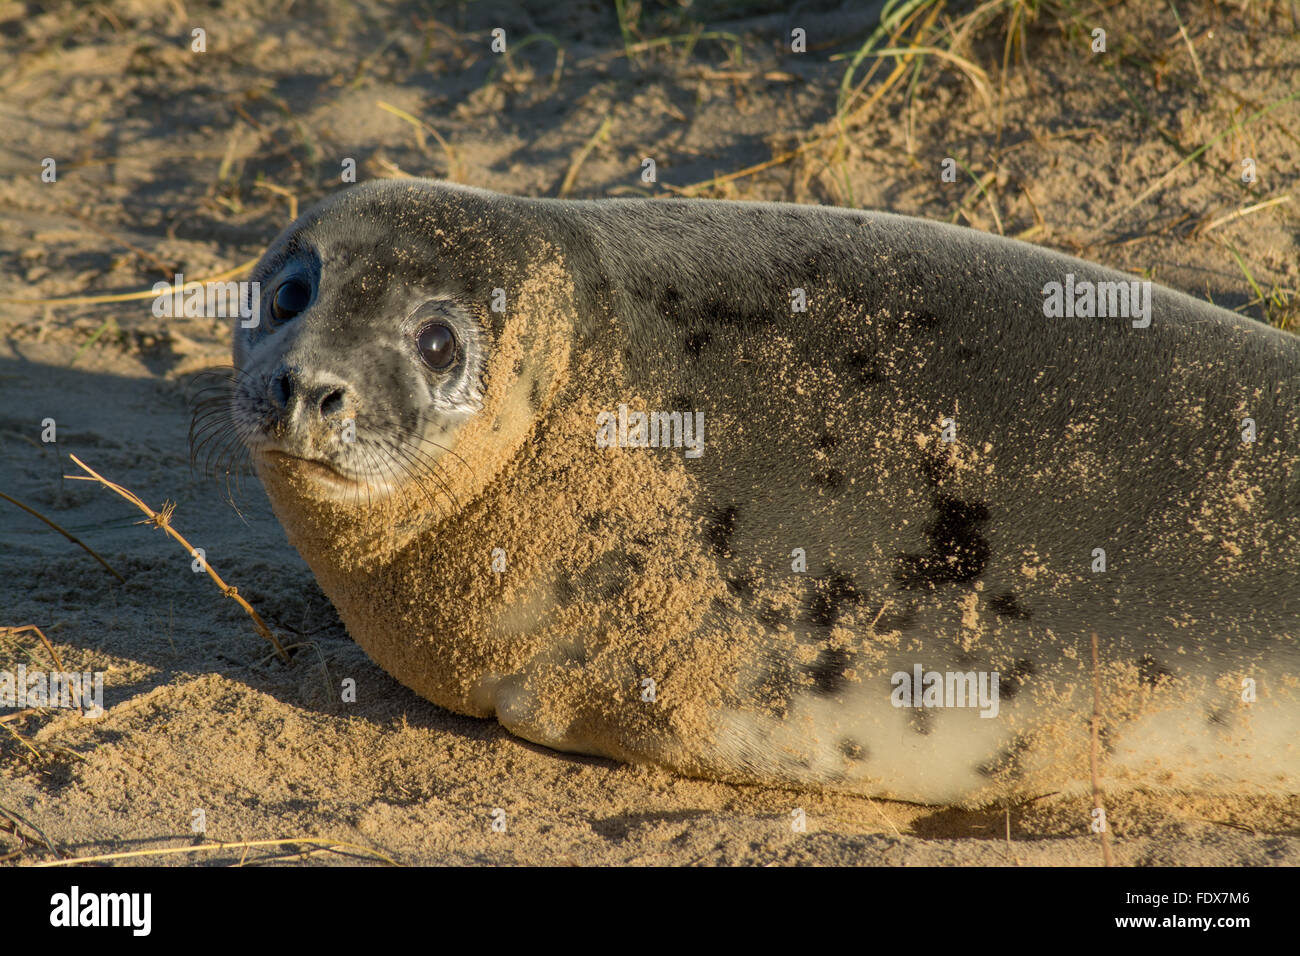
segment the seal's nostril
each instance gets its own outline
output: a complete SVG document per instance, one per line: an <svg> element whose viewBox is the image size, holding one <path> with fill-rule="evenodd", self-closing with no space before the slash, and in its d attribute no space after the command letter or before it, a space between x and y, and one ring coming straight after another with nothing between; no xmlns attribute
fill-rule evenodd
<svg viewBox="0 0 1300 956"><path fill-rule="evenodd" d="M324 396L320 403L320 411L322 416L327 418L338 414L343 408L345 392L344 388L338 388L331 391Z"/></svg>
<svg viewBox="0 0 1300 956"><path fill-rule="evenodd" d="M291 373L286 369L282 369L278 373L272 383L271 390L271 397L283 408L288 408L293 395L293 385Z"/></svg>

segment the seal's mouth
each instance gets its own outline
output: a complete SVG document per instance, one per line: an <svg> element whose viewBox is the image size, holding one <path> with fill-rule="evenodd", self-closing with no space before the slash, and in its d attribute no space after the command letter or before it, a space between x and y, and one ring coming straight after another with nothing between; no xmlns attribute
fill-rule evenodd
<svg viewBox="0 0 1300 956"><path fill-rule="evenodd" d="M318 460L300 457L279 450L269 449L259 449L255 453L272 466L280 470L293 472L331 486L347 488L355 488L364 484L356 479L344 474L329 464Z"/></svg>
<svg viewBox="0 0 1300 956"><path fill-rule="evenodd" d="M254 454L275 471L284 476L314 484L324 496L340 501L354 503L360 500L372 503L393 494L394 486L388 478L378 480L365 474L356 475L348 474L327 462L298 456L278 449L267 448L255 450Z"/></svg>

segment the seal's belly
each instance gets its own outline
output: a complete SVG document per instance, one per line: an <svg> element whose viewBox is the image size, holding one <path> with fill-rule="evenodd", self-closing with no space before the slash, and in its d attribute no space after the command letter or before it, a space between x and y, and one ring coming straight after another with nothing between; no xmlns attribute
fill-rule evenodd
<svg viewBox="0 0 1300 956"><path fill-rule="evenodd" d="M553 749L657 764L688 774L738 781L830 788L929 803L967 802L1084 789L1090 779L1094 698L1090 641L1057 638L1050 619L1040 622L1046 640L1020 644L1006 636L963 642L959 606L947 624L937 605L899 617L875 607L841 609L834 628L837 648L828 650L815 625L798 619L827 611L815 598L797 602L792 625L752 627L764 615L724 591L691 606L692 589L664 579L594 573L512 589L489 578L500 598L487 633L443 635L414 645L444 656L465 645L528 646L512 668L431 668L424 653L412 657L396 650L413 642L370 629L377 610L357 605L344 615L357 638L384 668L434 701L462 712L495 717L513 734ZM1096 663L1102 732L1097 757L1108 785L1288 792L1300 777L1294 730L1300 722L1296 693L1281 657L1242 646L1239 663L1228 675L1192 654L1144 655L1108 638ZM651 602L687 606L686 616L661 625L635 618Z"/></svg>

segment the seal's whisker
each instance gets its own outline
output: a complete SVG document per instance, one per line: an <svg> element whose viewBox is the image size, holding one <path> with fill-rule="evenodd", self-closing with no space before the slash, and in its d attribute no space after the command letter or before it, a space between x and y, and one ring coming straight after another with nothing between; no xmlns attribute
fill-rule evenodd
<svg viewBox="0 0 1300 956"><path fill-rule="evenodd" d="M378 461L379 469L387 475L390 483L390 487L398 489L399 510L403 512L409 510L409 503L407 499L407 488L409 483L399 480L398 471L406 472L405 468L394 469L396 464L391 453L378 447L371 447L371 461ZM421 491L427 495L427 489L420 488L417 482L417 490Z"/></svg>
<svg viewBox="0 0 1300 956"><path fill-rule="evenodd" d="M409 482L396 482L403 491L412 484L426 498L440 520L444 514L443 507L438 501L437 496L419 478L421 472L427 474L438 484L441 491L451 499L454 507L458 507L455 497L446 484L437 473L437 462L420 462L409 449L397 444L389 451L390 456L397 456L402 463L402 470L416 480Z"/></svg>
<svg viewBox="0 0 1300 956"><path fill-rule="evenodd" d="M451 448L431 439L422 432L423 421L413 421L406 425L399 420L393 424L399 429L398 433L403 440L410 441L416 441L431 445L443 454L450 456L474 476L475 469L464 458ZM398 410L388 404L379 403L374 406L376 411L392 413Z"/></svg>
<svg viewBox="0 0 1300 956"><path fill-rule="evenodd" d="M214 454L208 459L205 470L210 479L223 478L228 489L233 478L237 489L242 476L251 472L251 463L241 441L236 439L228 441L214 450Z"/></svg>
<svg viewBox="0 0 1300 956"><path fill-rule="evenodd" d="M210 480L222 480L224 498L234 506L242 490L242 479L252 471L247 445L253 429L236 417L234 404L240 385L252 382L257 383L256 377L233 366L220 366L200 371L191 380L189 401L192 411L189 430L190 464L192 469Z"/></svg>
<svg viewBox="0 0 1300 956"><path fill-rule="evenodd" d="M444 446L421 435L398 434L396 438L398 442L409 454L425 464L430 475L450 497L454 507L459 509L459 503L451 490L450 477L443 466L441 457L436 457L417 445L422 444L429 444L445 453L449 451ZM472 478L475 472L458 454L456 457L470 472Z"/></svg>
<svg viewBox="0 0 1300 956"><path fill-rule="evenodd" d="M363 492L365 496L365 505L364 510L369 516L373 511L372 486L368 477L365 481L353 485L349 504L353 507L359 507L360 498ZM373 455L369 447L359 443L359 451L366 459L368 463L367 472L373 472L375 469Z"/></svg>
<svg viewBox="0 0 1300 956"><path fill-rule="evenodd" d="M240 433L236 424L228 419L219 419L205 422L191 432L191 453L190 458L192 467L202 458L210 464L212 457L212 449L219 448L226 442L236 442L242 444L244 436Z"/></svg>
<svg viewBox="0 0 1300 956"><path fill-rule="evenodd" d="M398 447L407 443L414 437L409 435L409 427L404 426L399 422L387 422L377 423L371 422L368 428L368 434L372 440L380 444L389 455ZM446 491L449 487L441 475L441 467L429 456L419 455L423 470L430 474ZM379 406L379 410L385 410L383 406Z"/></svg>
<svg viewBox="0 0 1300 956"><path fill-rule="evenodd" d="M466 460L452 449L433 440L423 435L414 435L410 437L414 440L429 444L445 454L450 456L462 465L473 475L475 470Z"/></svg>
<svg viewBox="0 0 1300 956"><path fill-rule="evenodd" d="M405 462L416 467L410 469L414 477L424 474L430 477L450 500L453 508L459 511L459 503L447 479L443 477L441 464L422 450L400 440L402 436L398 436L391 453L401 455Z"/></svg>

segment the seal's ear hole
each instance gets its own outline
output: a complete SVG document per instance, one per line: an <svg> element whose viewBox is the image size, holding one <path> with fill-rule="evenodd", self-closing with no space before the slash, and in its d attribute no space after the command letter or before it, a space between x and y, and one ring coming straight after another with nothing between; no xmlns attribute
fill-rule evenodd
<svg viewBox="0 0 1300 956"><path fill-rule="evenodd" d="M276 322L288 321L305 310L310 303L312 291L305 277L293 275L282 281L273 294L271 305L272 316Z"/></svg>
<svg viewBox="0 0 1300 956"><path fill-rule="evenodd" d="M444 371L451 367L457 359L458 351L456 333L446 321L439 320L421 326L416 335L415 344L422 360L432 371Z"/></svg>

